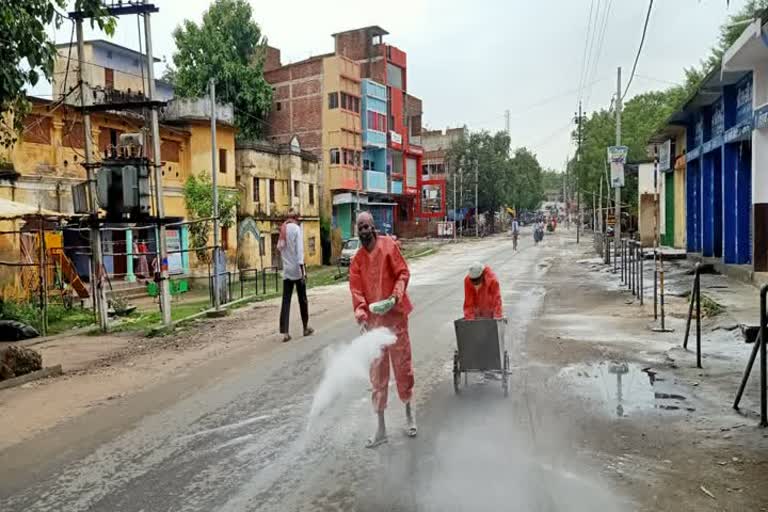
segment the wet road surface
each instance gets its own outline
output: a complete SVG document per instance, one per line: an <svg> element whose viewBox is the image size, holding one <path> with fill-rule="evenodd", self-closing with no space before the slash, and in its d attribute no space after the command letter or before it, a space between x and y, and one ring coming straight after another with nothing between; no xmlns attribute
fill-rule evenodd
<svg viewBox="0 0 768 512"><path fill-rule="evenodd" d="M559 436L557 418L549 418L546 396L529 377L526 351L528 326L535 322L545 294L557 292L557 284L547 281L547 270L566 242L554 236L534 248L530 237L522 237L517 253L505 237L449 247L436 256L413 263L409 292L415 307L410 323L416 379L415 405L421 431L417 440L407 440L402 432L403 412L393 392L387 416L391 443L374 451L361 447L375 426L366 388L346 409L307 430L307 415L314 391L322 376L322 352L327 346L354 338L358 332L347 309L328 325L317 325L317 335L281 346L256 361L223 362L221 376L198 383L193 378L165 389L142 393L78 419L0 455L0 460L17 465L3 474L12 476L0 484L2 511L210 511L347 510L567 510L619 509L618 501L598 483L585 479L583 470L573 465L569 441ZM453 320L461 315L463 276L474 259L491 265L500 278L507 317L511 318L512 363L515 369L509 398L504 400L499 382L471 377L461 396L453 395L451 365L454 344ZM32 453L39 448L52 456L37 462ZM102 424L99 415L109 415L111 420Z"/></svg>

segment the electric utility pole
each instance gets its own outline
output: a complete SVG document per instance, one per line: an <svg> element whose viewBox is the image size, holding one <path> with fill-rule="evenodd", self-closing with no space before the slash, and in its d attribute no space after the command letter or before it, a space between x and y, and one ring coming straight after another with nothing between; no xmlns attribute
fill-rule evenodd
<svg viewBox="0 0 768 512"><path fill-rule="evenodd" d="M478 185L479 179L478 181L479 175L478 171L479 165L478 167L478 162L476 159L475 164L475 230L476 238L479 238L479 223L480 215L479 211L478 194Z"/></svg>
<svg viewBox="0 0 768 512"><path fill-rule="evenodd" d="M579 178L581 169L581 162L582 128L582 104L579 100L579 108L576 120L577 126L577 141L576 164L576 187L577 215L578 216L577 223L577 244L580 243L580 229L582 220L580 198L580 182Z"/></svg>
<svg viewBox="0 0 768 512"><path fill-rule="evenodd" d="M617 67L617 72L616 112L616 146L621 146L621 112L622 108L621 83L621 67ZM621 237L621 187L617 185L615 188L615 214L614 237L614 250L618 249Z"/></svg>
<svg viewBox="0 0 768 512"><path fill-rule="evenodd" d="M156 210L155 214L158 225L158 238L157 242L158 260L160 305L163 324L168 327L171 323L171 311L169 287L168 261L166 231L164 213L164 200L162 176L161 143L159 129L158 106L153 104L150 111L153 149L153 161L156 202ZM154 76L154 69L150 15L147 11L144 15L144 25L146 44L148 99L151 103L156 97L156 88Z"/></svg>
<svg viewBox="0 0 768 512"><path fill-rule="evenodd" d="M93 161L93 147L90 111L86 107L91 105L91 96L90 91L86 91L83 80L84 56L83 17L77 17L76 22L78 57L78 77L81 105L83 109L83 119L85 154L85 164L88 187L88 202L91 219L90 239L93 265L93 277L95 282L92 287L93 293L92 299L96 308L100 329L105 333L108 328L108 318L106 294L105 294L103 274L105 270L103 264L101 234L98 215L97 190L94 169L96 165Z"/></svg>
<svg viewBox="0 0 768 512"><path fill-rule="evenodd" d="M453 177L453 239L456 243L457 235L457 229L456 225L457 217L457 178L455 169L454 168L452 173Z"/></svg>
<svg viewBox="0 0 768 512"><path fill-rule="evenodd" d="M220 231L217 178L218 174L217 163L216 101L216 97L215 82L213 78L209 78L209 90L211 113L211 159L212 181L212 197L213 239L214 243L213 254L214 265L213 284L214 309L218 312L221 304L220 289L220 273L221 269L219 267L220 257L219 253Z"/></svg>
<svg viewBox="0 0 768 512"><path fill-rule="evenodd" d="M510 110L508 109L506 110L505 111L505 129L507 134L511 141L511 117Z"/></svg>

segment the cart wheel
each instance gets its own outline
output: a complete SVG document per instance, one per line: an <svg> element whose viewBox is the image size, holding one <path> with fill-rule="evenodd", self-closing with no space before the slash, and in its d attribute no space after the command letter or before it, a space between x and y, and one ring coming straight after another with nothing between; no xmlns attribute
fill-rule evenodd
<svg viewBox="0 0 768 512"><path fill-rule="evenodd" d="M456 394L460 394L460 382L461 376L459 364L459 360L458 351L455 351L454 355L453 370L453 376L454 390Z"/></svg>
<svg viewBox="0 0 768 512"><path fill-rule="evenodd" d="M505 398L508 396L509 388L508 377L509 379L509 358L508 353L505 349L504 356L503 364L502 387Z"/></svg>

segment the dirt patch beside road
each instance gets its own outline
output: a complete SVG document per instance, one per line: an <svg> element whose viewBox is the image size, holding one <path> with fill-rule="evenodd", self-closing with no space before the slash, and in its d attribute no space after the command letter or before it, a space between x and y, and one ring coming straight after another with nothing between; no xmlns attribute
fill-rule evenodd
<svg viewBox="0 0 768 512"><path fill-rule="evenodd" d="M200 320L184 326L169 336L150 338L128 333L100 336L76 336L48 342L34 347L42 353L45 365L62 364L65 374L58 378L41 380L0 392L0 407L4 413L0 417L0 451L38 433L95 408L162 383L171 378L188 375L204 364L225 356L240 356L244 361L281 346L277 325L280 305L279 298L249 305L218 321ZM349 313L349 296L345 285L315 288L308 292L312 324L317 330ZM291 324L295 334L300 328L298 307L294 303ZM301 337L292 342L301 343Z"/></svg>

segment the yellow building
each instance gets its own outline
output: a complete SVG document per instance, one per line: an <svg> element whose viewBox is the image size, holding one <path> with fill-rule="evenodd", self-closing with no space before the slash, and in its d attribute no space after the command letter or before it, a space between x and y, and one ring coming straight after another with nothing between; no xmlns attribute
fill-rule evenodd
<svg viewBox="0 0 768 512"><path fill-rule="evenodd" d="M320 232L320 207L318 183L319 171L318 159L314 154L301 150L298 138L294 137L289 144L274 144L266 142L241 143L237 146L236 157L237 182L240 193L240 201L238 217L238 234L239 244L238 263L239 269L262 269L268 267L280 267L280 258L277 246L281 224L285 221L289 208L293 207L299 213L304 239L305 264L309 266L322 264L322 254Z"/></svg>
<svg viewBox="0 0 768 512"><path fill-rule="evenodd" d="M15 146L0 151L0 197L41 208L68 213L74 213L72 186L85 182L85 137L81 113L66 104L58 104L45 100L30 98L33 104L32 113L24 120L24 128ZM168 104L160 130L165 216L170 222L181 222L187 219L183 193L184 182L192 174L211 173L211 143L210 116L204 109L205 99ZM135 249L134 243L144 242L150 252L154 251L154 229L129 229L134 225L113 225L103 232L105 266L112 279L132 281L138 277L149 277L146 265L126 255ZM92 116L93 162L100 162L109 148L117 145L121 134L143 132L145 136L145 150L151 156L151 146L143 118L131 113L99 113ZM235 131L231 107L218 105L217 139L218 179L220 186L233 194L237 193L235 179ZM185 274L208 269L198 264L194 252L182 252L189 248L188 227L170 225L167 237L169 251L179 251L168 255L171 274ZM89 275L87 229L78 230L64 230L61 242L82 277ZM5 261L18 261L20 252L19 238L5 236L0 242L0 258ZM222 230L222 244L226 248L229 262L233 269L236 263L237 241L233 228ZM22 228L21 221L12 223L14 229ZM151 270L151 256L147 263Z"/></svg>

